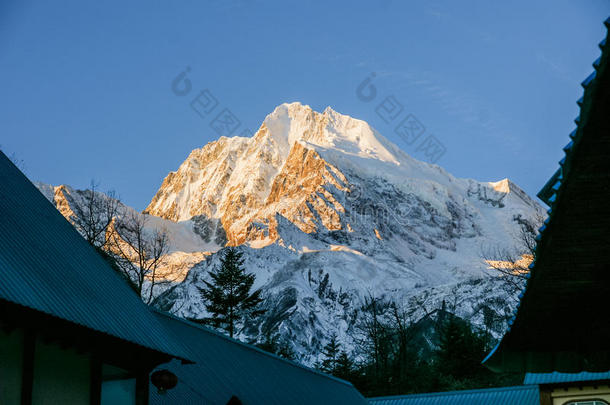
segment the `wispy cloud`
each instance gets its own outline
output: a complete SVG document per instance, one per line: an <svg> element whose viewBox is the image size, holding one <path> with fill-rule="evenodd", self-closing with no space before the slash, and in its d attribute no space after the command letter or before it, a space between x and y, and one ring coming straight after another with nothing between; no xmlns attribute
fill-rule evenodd
<svg viewBox="0 0 610 405"><path fill-rule="evenodd" d="M446 25L450 24L455 27L455 31L467 33L486 42L495 41L497 38L494 33L487 30L480 29L477 25L472 23L472 20L466 20L451 12L444 5L431 3L424 11L424 14L433 18Z"/></svg>
<svg viewBox="0 0 610 405"><path fill-rule="evenodd" d="M578 78L572 77L566 68L560 63L551 59L552 58L542 52L536 52L536 59L539 64L541 64L551 73L557 78L565 82L572 84L578 82Z"/></svg>
<svg viewBox="0 0 610 405"><path fill-rule="evenodd" d="M458 87L449 83L431 72L410 72L406 71L400 72L382 71L377 73L378 77L384 77L401 84L394 89L405 88L409 90L416 89L431 100L447 115L486 135L498 140L502 146L516 151L526 146L519 139L508 130L509 122L506 116L490 105L479 95L470 89Z"/></svg>

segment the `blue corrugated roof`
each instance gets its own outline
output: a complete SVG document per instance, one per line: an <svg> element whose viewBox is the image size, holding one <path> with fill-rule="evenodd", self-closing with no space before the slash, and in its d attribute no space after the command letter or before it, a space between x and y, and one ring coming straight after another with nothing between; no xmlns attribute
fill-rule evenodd
<svg viewBox="0 0 610 405"><path fill-rule="evenodd" d="M150 310L99 254L80 235L73 227L21 172L0 151L0 299L21 305L151 349L183 359L189 359L189 351L163 327Z"/></svg>
<svg viewBox="0 0 610 405"><path fill-rule="evenodd" d="M536 385L526 385L522 386L517 386L496 388L455 391L397 396L369 398L369 404L380 405L444 405L448 404L455 405L487 405L491 404L514 405L539 405L540 401L539 387Z"/></svg>
<svg viewBox="0 0 610 405"><path fill-rule="evenodd" d="M232 339L210 329L162 312L156 312L158 319L168 328L172 329L182 341L195 352L194 364L183 365L176 361L158 367L167 368L177 375L179 382L175 388L161 395L151 386L150 401L151 405L196 404L207 403L224 405L232 396L236 396L244 404L366 404L366 400L350 383L308 368Z"/></svg>
<svg viewBox="0 0 610 405"><path fill-rule="evenodd" d="M610 380L610 371L606 372L591 372L569 373L552 372L550 373L526 373L524 381L524 384L550 384L571 382L590 381Z"/></svg>

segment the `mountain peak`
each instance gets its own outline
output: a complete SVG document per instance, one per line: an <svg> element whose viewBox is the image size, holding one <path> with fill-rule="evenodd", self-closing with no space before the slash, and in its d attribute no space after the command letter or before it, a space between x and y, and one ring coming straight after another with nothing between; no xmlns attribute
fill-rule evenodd
<svg viewBox="0 0 610 405"><path fill-rule="evenodd" d="M519 189L506 179L495 183L482 183L457 179L438 167L411 158L364 121L339 113L328 106L322 114L299 102L280 104L268 115L255 135L250 138L237 137L220 139L192 152L178 170L169 174L145 212L178 222L201 215L221 221L231 245L257 241L258 246L271 243L278 238L276 214L280 214L306 233L347 229L355 225L344 216L354 202L355 190L382 185L390 195L396 194L401 202L407 196L423 201L443 216L450 217L455 202L447 203L449 197L459 202L463 195L477 195L477 201L488 201L505 198ZM530 204L525 193L516 192L526 204ZM394 207L394 203L384 202L381 207ZM494 190L493 194L487 195L487 190ZM253 227L253 223L265 225Z"/></svg>
<svg viewBox="0 0 610 405"><path fill-rule="evenodd" d="M224 137L193 151L177 170L169 174L145 211L153 225L167 228L171 233L174 252L167 265L171 275L178 274L183 281L169 289L158 300L165 308L182 316L198 318L208 316L205 307L196 292L222 257L222 253L203 254L233 244L243 251L248 272L256 274L256 288L262 288L269 304L262 322L275 328L295 343L295 348L306 357L317 351L307 344L333 332L347 338L341 343L350 348L349 332L355 311L361 307L363 297L372 294L410 305L413 311L428 310L410 299L425 294L427 304L437 308L445 297L469 297L455 310L484 322L483 304L497 312L497 319L504 319L507 298L504 290L481 280L490 279L488 265L480 256L487 245L495 252L511 252L520 247L514 239L524 225L535 230L544 210L507 178L493 183L456 178L439 167L412 159L363 121L338 113L328 106L322 114L298 102L279 105L264 121L254 137ZM54 189L44 188L45 194L54 198L59 209L79 200ZM487 303L475 298L491 291L494 295ZM262 328L261 323L252 328L253 338ZM64 215L71 217L72 211L63 210Z"/></svg>
<svg viewBox="0 0 610 405"><path fill-rule="evenodd" d="M328 106L324 109L323 114L324 115L331 116L329 115L340 114L330 106Z"/></svg>
<svg viewBox="0 0 610 405"><path fill-rule="evenodd" d="M511 190L511 186L514 185L507 177L503 179L496 182L491 182L489 183L492 188L497 191L503 193L509 193Z"/></svg>
<svg viewBox="0 0 610 405"><path fill-rule="evenodd" d="M310 147L338 151L349 155L399 164L398 147L391 143L364 121L355 119L348 115L342 114L334 110L329 106L321 113L315 111L309 106L297 102L280 104L273 112L266 117L261 129L265 128L269 131L269 135L279 144L289 148L297 141L305 142Z"/></svg>
<svg viewBox="0 0 610 405"><path fill-rule="evenodd" d="M533 206L539 205L522 189L517 185L507 178L506 178L496 182L489 182L488 184L496 191L503 194L511 194L512 198L516 198L521 200L528 205Z"/></svg>
<svg viewBox="0 0 610 405"><path fill-rule="evenodd" d="M272 113L267 116L276 116L290 114L290 115L305 114L311 113L313 110L310 106L297 101L293 102L289 102L283 103L275 107Z"/></svg>

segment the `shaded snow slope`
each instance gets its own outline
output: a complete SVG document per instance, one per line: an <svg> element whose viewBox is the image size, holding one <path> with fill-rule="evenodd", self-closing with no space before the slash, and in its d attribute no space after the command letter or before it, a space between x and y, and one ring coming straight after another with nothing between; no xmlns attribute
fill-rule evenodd
<svg viewBox="0 0 610 405"><path fill-rule="evenodd" d="M198 318L207 315L199 291L210 270L219 264L220 249L227 244L238 246L244 253L246 270L256 274L255 288L262 288L265 299L265 315L243 327L240 338L253 342L271 334L291 344L303 362L311 365L330 335L335 332L348 351L353 348L363 300L367 295L395 302L417 318L440 307L443 301L457 314L489 329L499 337L514 304L511 295L481 257L488 251L526 253L518 238L523 223L536 229L544 214L543 208L507 178L493 183L456 178L440 167L413 159L367 124L328 108L321 114L298 102L279 106L265 119L253 138L223 137L191 152L178 169L167 176L146 210L151 226L167 228L173 246L168 268L184 276L158 297L157 305L180 316ZM68 218L70 204L79 204L79 192L68 187L38 186Z"/></svg>
<svg viewBox="0 0 610 405"><path fill-rule="evenodd" d="M243 330L243 339L254 339L270 331L290 340L305 362L313 362L316 351L331 332L336 332L349 345L357 311L366 295L382 296L408 306L415 296L431 295L430 305L438 305L457 290L464 296L453 299L456 313L477 320L483 306L502 319L510 310L509 299L482 258L487 250L523 253L518 240L521 224L536 225L544 215L543 208L511 181L485 182L456 178L440 167L413 159L364 122L336 112L329 107L321 114L299 103L280 105L268 116L252 138L222 138L194 151L177 171L169 174L147 209L149 213L173 220L187 220L196 214L219 220L226 231L229 244L239 245L245 254L247 269L257 275L257 284L268 298L266 316L259 322ZM194 267L184 281L160 297L163 307L183 316L200 318L206 314L198 290L210 269L217 264L218 255L214 255Z"/></svg>

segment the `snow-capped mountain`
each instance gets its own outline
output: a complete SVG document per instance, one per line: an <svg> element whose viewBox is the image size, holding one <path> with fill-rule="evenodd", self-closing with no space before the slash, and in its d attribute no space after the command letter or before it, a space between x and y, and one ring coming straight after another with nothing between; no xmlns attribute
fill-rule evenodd
<svg viewBox="0 0 610 405"><path fill-rule="evenodd" d="M414 160L364 122L336 112L329 107L321 114L299 103L281 105L268 115L253 138L222 138L192 152L178 170L169 174L146 210L149 214L180 222L198 216L220 221L227 234L228 244L242 246L248 270L257 274L257 287L262 287L268 297L268 310L264 322L257 326L259 334L276 331L294 343L297 350L306 357L317 350L331 331L336 332L347 342L355 322L354 313L364 295L386 296L403 303L426 292L432 306L437 305L450 294L456 295L456 310L466 317L476 317L482 302L497 302L495 310L501 318L511 312L502 291L492 287L496 280L482 258L484 249L515 250L521 222L535 224L543 215L543 209L508 179L492 183L456 178L440 167ZM183 282L160 298L166 308L188 317L200 317L205 310L197 289L219 258L213 254L209 259L194 267Z"/></svg>
<svg viewBox="0 0 610 405"><path fill-rule="evenodd" d="M482 258L486 249L523 253L517 239L523 223L535 226L544 214L543 208L511 181L485 182L456 178L440 167L413 159L367 124L328 108L321 114L299 103L279 105L265 120L253 138L223 137L192 152L176 171L169 174L144 212L185 240L174 239L174 250L190 257L198 251L216 251L225 244L238 246L244 253L246 269L256 274L255 288L262 287L267 311L258 323L243 330L242 337L250 340L274 333L291 343L303 362L311 364L331 333L337 333L341 342L348 348L352 345L363 297L370 296L391 300L408 309L417 318L447 302L457 314L482 324L491 312L499 321L493 331L499 335L512 308L507 292ZM183 317L200 318L206 313L199 291L210 270L219 263L219 251L185 263L186 277L158 297L158 305ZM54 200L59 205L56 190Z"/></svg>

